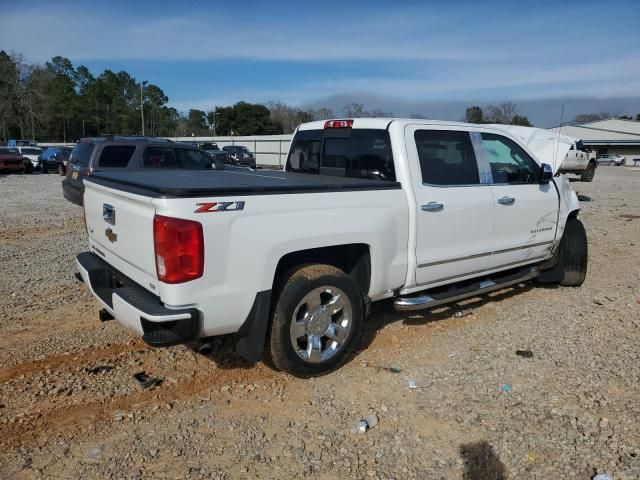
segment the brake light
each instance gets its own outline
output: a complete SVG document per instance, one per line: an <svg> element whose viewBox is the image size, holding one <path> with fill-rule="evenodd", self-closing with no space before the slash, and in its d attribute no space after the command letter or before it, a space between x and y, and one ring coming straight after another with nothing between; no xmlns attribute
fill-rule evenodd
<svg viewBox="0 0 640 480"><path fill-rule="evenodd" d="M155 215L153 224L156 267L158 279L162 282L172 284L181 283L196 279L203 275L204 261L204 242L202 226L199 222L188 220Z"/></svg>
<svg viewBox="0 0 640 480"><path fill-rule="evenodd" d="M324 123L324 127L325 129L334 128L352 128L353 124L353 119L347 119L345 120L329 120Z"/></svg>

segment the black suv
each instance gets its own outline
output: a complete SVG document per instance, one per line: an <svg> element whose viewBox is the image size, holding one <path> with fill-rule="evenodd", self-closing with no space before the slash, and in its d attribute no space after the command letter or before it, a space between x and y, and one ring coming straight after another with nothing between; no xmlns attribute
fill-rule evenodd
<svg viewBox="0 0 640 480"><path fill-rule="evenodd" d="M249 167L255 169L256 167L256 159L254 155L247 147L239 145L232 145L228 146L224 146L222 150L229 153L230 159L231 164L240 166Z"/></svg>
<svg viewBox="0 0 640 480"><path fill-rule="evenodd" d="M90 175L95 171L135 170L146 169L188 169L193 170L234 168L227 166L213 158L206 152L192 145L176 143L170 140L147 137L106 136L95 138L83 138L72 150L65 178L62 182L63 193L65 198L74 204L81 205L84 191L83 178Z"/></svg>

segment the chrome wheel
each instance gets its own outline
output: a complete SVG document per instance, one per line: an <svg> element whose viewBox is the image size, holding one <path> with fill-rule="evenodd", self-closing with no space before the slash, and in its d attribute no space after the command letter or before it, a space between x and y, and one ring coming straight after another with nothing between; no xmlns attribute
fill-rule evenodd
<svg viewBox="0 0 640 480"><path fill-rule="evenodd" d="M290 325L290 339L295 352L302 359L311 363L322 363L334 357L343 347L347 341L353 324L352 309L348 296L340 289L333 286L324 286L315 289L306 294L294 310Z"/></svg>

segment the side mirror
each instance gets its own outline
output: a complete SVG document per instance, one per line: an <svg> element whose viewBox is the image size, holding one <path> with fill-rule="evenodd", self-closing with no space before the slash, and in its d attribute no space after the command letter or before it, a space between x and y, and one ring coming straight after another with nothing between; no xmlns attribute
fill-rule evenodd
<svg viewBox="0 0 640 480"><path fill-rule="evenodd" d="M544 184L548 183L552 180L553 176L553 170L551 166L551 165L544 163L541 165L540 178L540 184Z"/></svg>

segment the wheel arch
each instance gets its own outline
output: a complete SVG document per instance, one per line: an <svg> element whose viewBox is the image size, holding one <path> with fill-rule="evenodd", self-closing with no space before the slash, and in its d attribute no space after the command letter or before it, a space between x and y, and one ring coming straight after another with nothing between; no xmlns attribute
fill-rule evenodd
<svg viewBox="0 0 640 480"><path fill-rule="evenodd" d="M348 274L355 282L364 297L368 294L371 282L371 249L368 244L354 243L300 250L288 253L281 257L276 267L273 280L272 291L277 292L292 270L302 265L317 263L332 265Z"/></svg>

